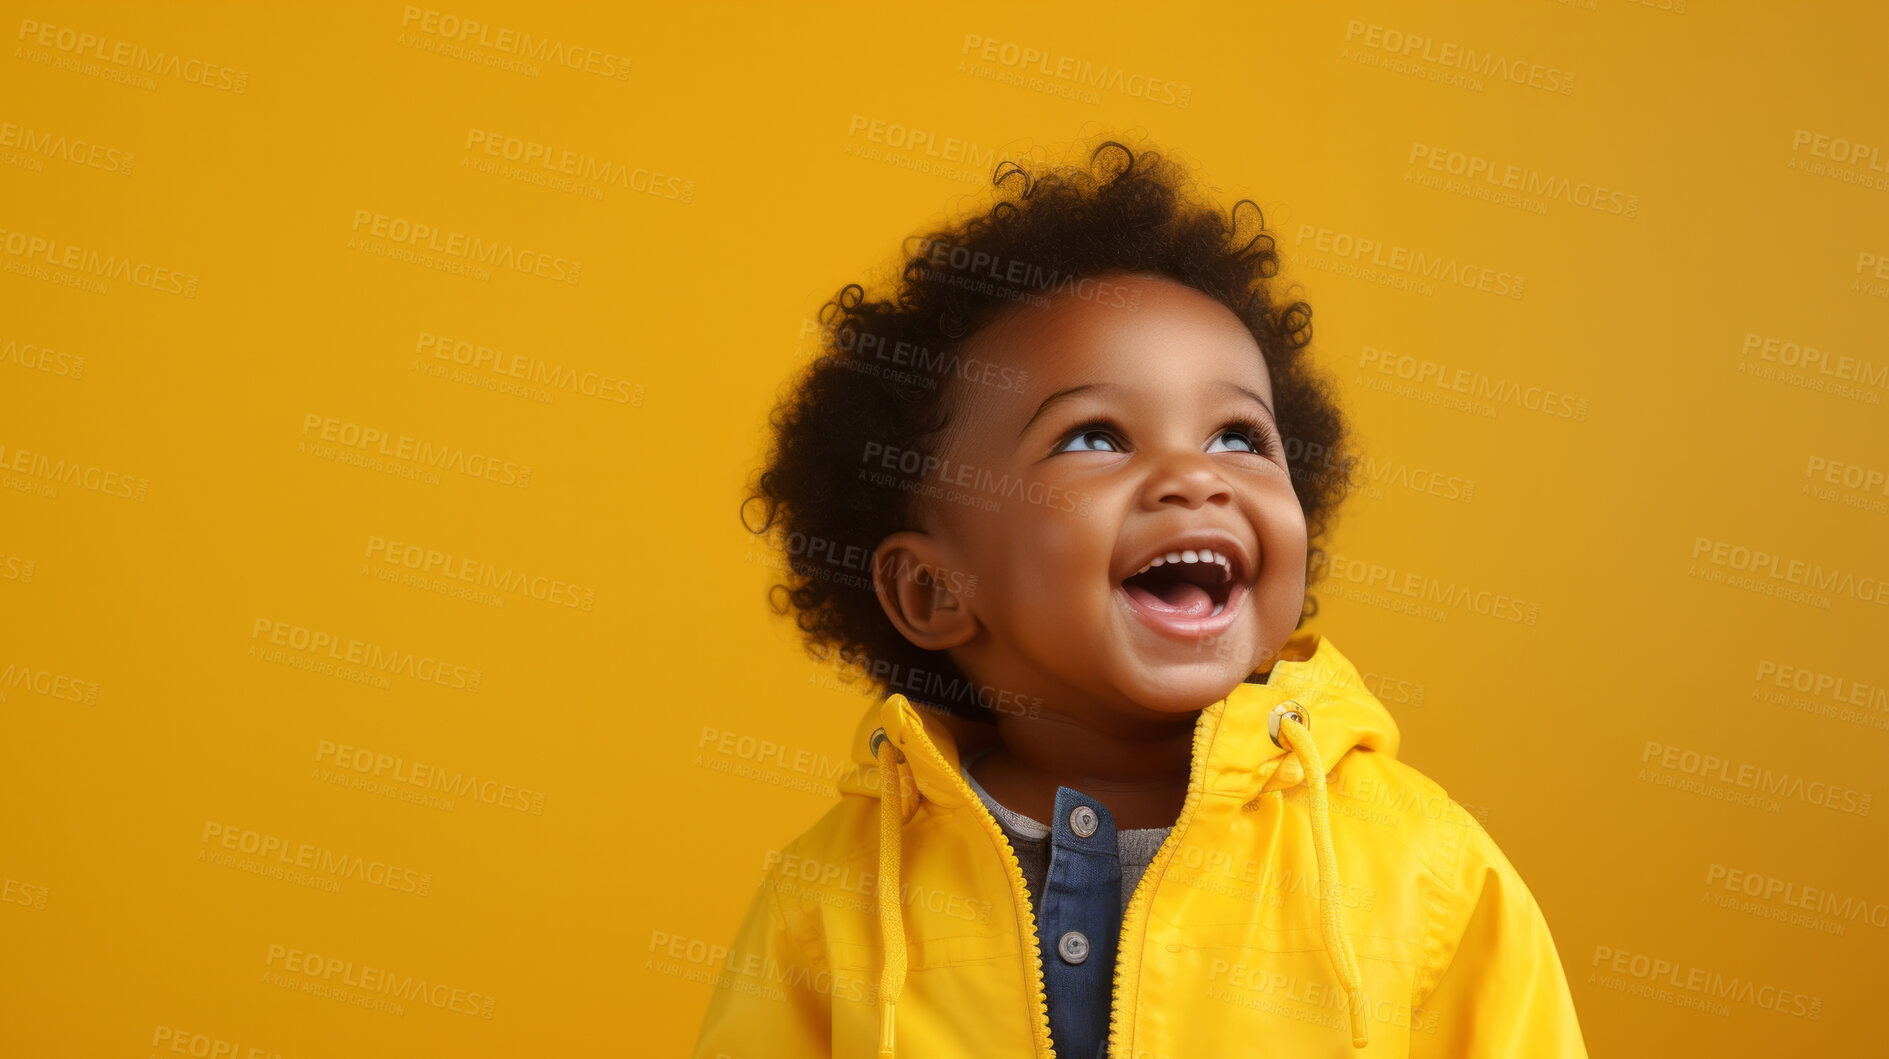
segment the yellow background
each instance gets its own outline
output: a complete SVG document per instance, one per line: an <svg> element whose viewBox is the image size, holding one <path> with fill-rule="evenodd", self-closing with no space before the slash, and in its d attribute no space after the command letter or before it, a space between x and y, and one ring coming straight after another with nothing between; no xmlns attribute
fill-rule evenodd
<svg viewBox="0 0 1889 1059"><path fill-rule="evenodd" d="M251 1056L679 1054L693 1039L714 965L698 954L729 939L766 857L822 813L862 699L809 660L763 600L773 570L736 515L776 389L811 351L805 321L841 284L881 271L905 236L976 202L995 160L1111 129L1144 135L1266 211L1380 480L1343 510L1318 625L1387 694L1409 760L1480 814L1546 910L1595 1056L1861 1054L1878 1046L1889 884L1883 807L1850 812L1889 790L1884 607L1863 588L1799 602L1729 557L1739 547L1867 580L1885 577L1889 281L1889 131L1881 110L1881 10L1698 1L1438 5L696 6L8 4L0 115L23 139L0 151L0 879L0 1019L9 1055L142 1056L203 1037ZM1633 953L1816 998L1816 1020L1735 1000L1718 1013L1643 995L1598 952ZM573 283L500 266L480 278L400 259L356 227L357 210L540 254ZM1319 266L1343 235L1524 277L1519 299L1440 282L1426 293ZM1632 217L1543 194L1505 202L1418 179L1455 155L1635 197ZM1412 35L1575 76L1567 94L1393 55ZM447 808L411 782L357 790L328 744L480 780ZM307 990L310 953L340 978L385 972L448 988L393 1012ZM427 442L480 474L347 462L333 422ZM570 188L490 170L508 140L593 158L604 178ZM1727 894L1732 870L1862 903L1859 919L1791 922L1782 899ZM1450 605L1409 613L1408 575L1535 604L1533 625ZM1801 385L1751 334L1864 362L1845 393ZM298 629L429 665L363 681L292 645ZM1837 808L1699 776L1706 756L1844 791ZM488 347L571 385L553 388L438 357L426 334ZM450 36L467 20L557 43L585 70ZM431 551L452 569L523 572L522 586L476 591L388 558ZM1185 87L1185 103L1057 76L1062 61ZM1861 685L1862 707L1774 687L1768 663ZM1441 379L1578 399L1580 420L1436 386ZM327 850L329 868L278 877L243 842ZM1870 488L1823 481L1835 465L1878 475ZM86 271L115 256L147 282ZM1006 45L1049 56L1021 70Z"/></svg>

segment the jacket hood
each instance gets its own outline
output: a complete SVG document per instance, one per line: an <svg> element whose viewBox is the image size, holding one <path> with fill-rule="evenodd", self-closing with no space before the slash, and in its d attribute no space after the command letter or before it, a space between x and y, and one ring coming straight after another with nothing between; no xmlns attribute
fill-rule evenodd
<svg viewBox="0 0 1889 1059"><path fill-rule="evenodd" d="M1395 722L1348 660L1322 634L1302 629L1288 638L1263 683L1245 682L1198 714L1184 821L1202 795L1238 797L1242 802L1304 784L1317 849L1322 933L1334 967L1349 996L1353 1045L1366 1045L1366 1004L1357 962L1343 928L1336 894L1342 890L1331 835L1324 777L1345 755L1358 748L1395 757L1400 739ZM960 775L961 754L996 741L993 726L913 704L904 694L894 693L864 711L854 733L849 755L861 767L844 771L836 782L841 793L879 798L879 914L884 954L880 987L880 1059L893 1059L895 1009L905 979L906 949L899 881L902 828L924 801L943 809L984 808Z"/></svg>
<svg viewBox="0 0 1889 1059"><path fill-rule="evenodd" d="M1300 630L1285 641L1265 683L1242 682L1223 699L1204 708L1197 719L1193 784L1219 793L1252 796L1297 786L1305 777L1298 759L1273 739L1270 717L1275 706L1293 700L1303 707L1311 738L1327 771L1356 746L1394 757L1399 747L1399 730L1389 712L1364 685L1361 675L1327 638L1313 630ZM873 743L874 732L882 729L902 754L908 818L920 797L949 808L978 803L958 774L961 756L996 742L994 726L914 704L904 694L894 693L866 708L856 726L848 751L857 768L844 770L836 782L840 792L878 798L884 793ZM1199 760L1199 747L1207 748L1206 761ZM910 797L915 782L918 798Z"/></svg>

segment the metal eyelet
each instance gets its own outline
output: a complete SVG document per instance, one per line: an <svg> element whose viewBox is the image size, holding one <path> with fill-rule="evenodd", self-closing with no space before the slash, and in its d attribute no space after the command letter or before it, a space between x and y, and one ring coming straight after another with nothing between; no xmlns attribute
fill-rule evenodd
<svg viewBox="0 0 1889 1059"><path fill-rule="evenodd" d="M882 726L875 729L869 741L869 753L876 761L879 744L891 738ZM894 752L895 761L904 761L904 754L895 745Z"/></svg>
<svg viewBox="0 0 1889 1059"><path fill-rule="evenodd" d="M1288 700L1275 706L1269 716L1268 723L1269 735L1276 746L1285 749L1285 745L1281 740L1281 722L1284 717L1289 716L1302 726L1310 730L1309 716L1301 705L1294 700Z"/></svg>

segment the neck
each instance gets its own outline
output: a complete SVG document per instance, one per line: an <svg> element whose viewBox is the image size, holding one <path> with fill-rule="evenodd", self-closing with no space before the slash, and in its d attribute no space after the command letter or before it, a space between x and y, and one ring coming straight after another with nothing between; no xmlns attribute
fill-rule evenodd
<svg viewBox="0 0 1889 1059"><path fill-rule="evenodd" d="M1172 826L1183 804L1191 771L1193 740L1198 711L1150 721L1116 719L1103 725L1046 709L1035 718L1003 717L997 721L997 745L974 765L974 774L997 801L1041 821L1053 811L1056 788L1065 785L1091 796L1107 807L1118 828L1129 829Z"/></svg>

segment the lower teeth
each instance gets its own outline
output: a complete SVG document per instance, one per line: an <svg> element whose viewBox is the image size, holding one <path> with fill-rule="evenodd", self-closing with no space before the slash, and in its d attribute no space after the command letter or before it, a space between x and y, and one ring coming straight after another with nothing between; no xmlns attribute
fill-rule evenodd
<svg viewBox="0 0 1889 1059"><path fill-rule="evenodd" d="M1213 610L1210 614L1210 616L1216 616L1224 610L1225 604L1224 602L1216 604Z"/></svg>

